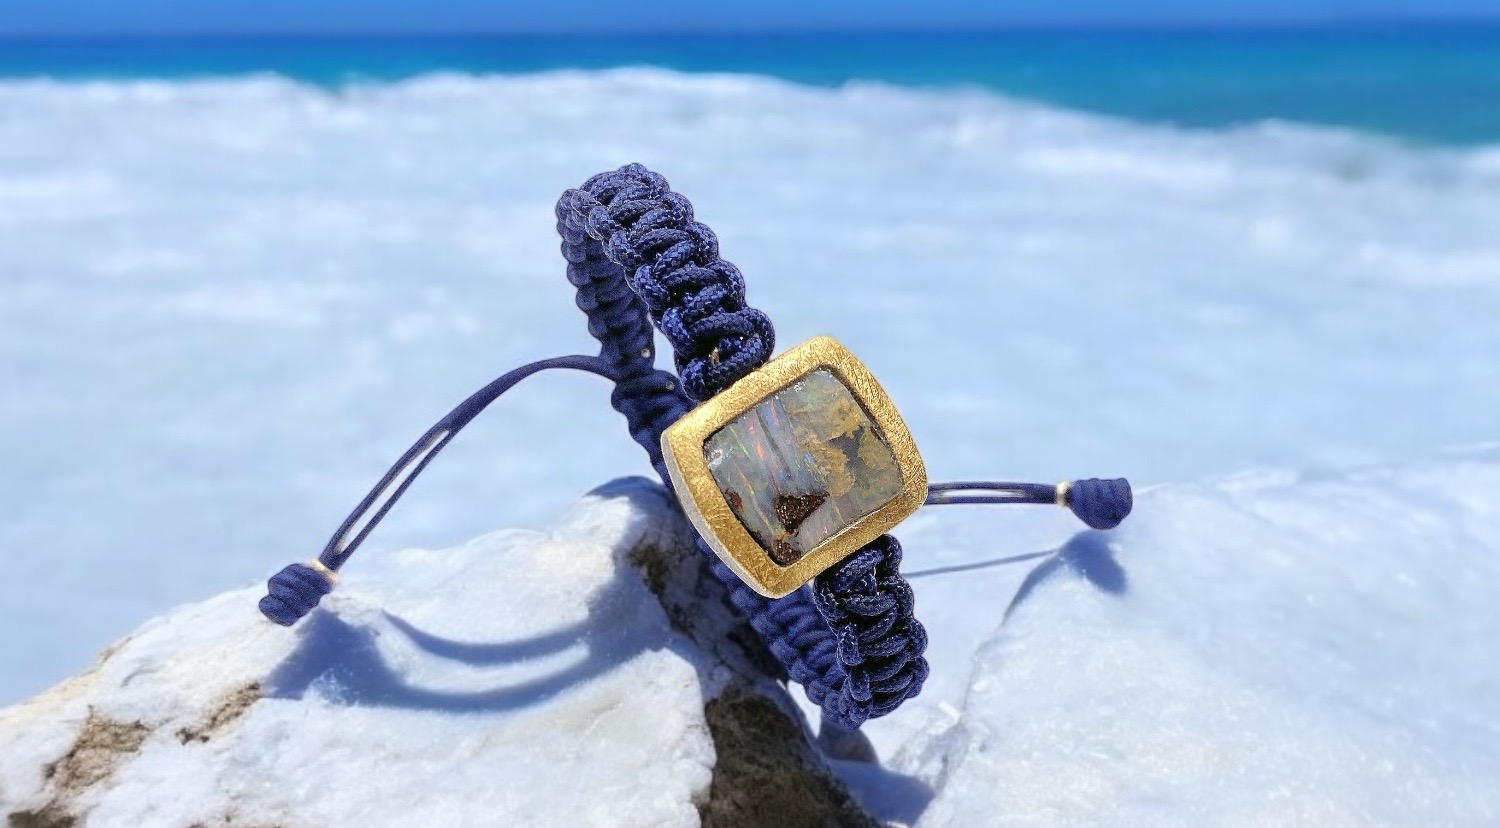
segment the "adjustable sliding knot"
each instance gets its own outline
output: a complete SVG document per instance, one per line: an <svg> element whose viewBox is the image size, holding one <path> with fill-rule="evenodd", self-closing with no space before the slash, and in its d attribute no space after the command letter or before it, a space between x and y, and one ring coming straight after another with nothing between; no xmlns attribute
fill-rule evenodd
<svg viewBox="0 0 1500 828"><path fill-rule="evenodd" d="M830 695L822 702L825 716L846 729L858 728L868 718L883 716L920 691L930 669L923 655L927 641L925 630L913 615L913 593L908 583L899 573L901 547L890 535L884 535L816 577L813 588L814 600L833 633L836 657L847 679L844 692Z"/></svg>
<svg viewBox="0 0 1500 828"><path fill-rule="evenodd" d="M1133 504L1132 490L1126 479L1086 479L1071 482L1060 488L1059 498L1076 516L1093 529L1108 530L1117 527L1131 511Z"/></svg>
<svg viewBox="0 0 1500 828"><path fill-rule="evenodd" d="M269 619L283 626L290 626L315 608L323 597L332 591L333 583L330 577L305 563L296 563L285 567L268 581L268 594L259 601L259 609Z"/></svg>

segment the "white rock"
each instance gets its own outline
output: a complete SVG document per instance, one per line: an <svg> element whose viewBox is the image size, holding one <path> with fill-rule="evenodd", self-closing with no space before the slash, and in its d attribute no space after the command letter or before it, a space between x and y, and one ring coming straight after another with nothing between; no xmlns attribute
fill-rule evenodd
<svg viewBox="0 0 1500 828"><path fill-rule="evenodd" d="M417 550L353 561L340 588L292 631L266 622L255 609L260 589L233 591L150 622L106 652L90 671L0 715L0 811L18 826L156 826L462 826L495 825L691 826L726 823L745 804L746 784L777 790L772 779L745 770L745 757L717 755L736 748L735 731L752 725L770 741L755 748L785 755L750 757L809 790L843 824L868 824L807 750L803 729L780 713L793 709L779 686L754 676L723 634L729 618L678 554L696 555L685 543L685 526L655 485L634 481L610 485L582 502L556 532L498 532L452 550ZM707 646L700 646L671 623L687 619ZM627 561L642 560L661 602ZM816 814L818 803L789 803Z"/></svg>
<svg viewBox="0 0 1500 828"><path fill-rule="evenodd" d="M590 495L552 533L499 532L456 549L359 558L325 606L292 632L263 621L254 609L259 589L232 592L149 623L106 653L92 670L0 715L0 811L14 828L86 826L599 825L813 826L874 824L830 777L785 694L735 645L734 623L688 549L684 524L655 484L629 480ZM1005 618L979 648L962 705L922 726L927 697L897 714L914 733L885 765L835 764L876 816L922 826L1130 824L1491 825L1500 821L1500 675L1492 640L1500 624L1500 464L1487 460L1368 472L1331 480L1262 473L1142 492L1132 519L1115 534L1080 533L1024 578ZM974 569L965 580L918 579L927 608L958 600L957 584L986 577ZM941 669L958 669L957 644L937 641Z"/></svg>
<svg viewBox="0 0 1500 828"><path fill-rule="evenodd" d="M1214 485L1169 487L1143 495L1130 522L1113 536L1082 533L1027 578L1004 624L980 650L959 723L912 745L897 763L928 778L940 791L921 819L921 826L1038 825L1497 825L1500 821L1500 665L1494 637L1500 629L1500 464L1447 463L1326 480L1301 480L1283 475L1247 475Z"/></svg>

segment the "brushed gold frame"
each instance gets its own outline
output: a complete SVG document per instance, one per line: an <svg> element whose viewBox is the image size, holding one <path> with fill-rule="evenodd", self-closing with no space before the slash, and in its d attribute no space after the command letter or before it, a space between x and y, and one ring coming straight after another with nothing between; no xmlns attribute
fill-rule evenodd
<svg viewBox="0 0 1500 828"><path fill-rule="evenodd" d="M818 336L796 346L693 409L664 431L661 442L664 459L681 506L699 533L725 564L755 591L769 598L784 597L914 513L925 501L929 489L926 470L909 431L892 402L867 368L849 351L829 336ZM702 448L709 437L736 417L820 367L834 372L868 414L890 449L902 478L901 490L890 501L831 536L789 566L778 565L754 539L733 512L709 470Z"/></svg>

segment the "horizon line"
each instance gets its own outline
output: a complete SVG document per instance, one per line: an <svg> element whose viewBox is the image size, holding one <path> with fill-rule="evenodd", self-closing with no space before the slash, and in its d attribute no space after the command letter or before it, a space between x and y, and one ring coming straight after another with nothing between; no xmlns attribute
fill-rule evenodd
<svg viewBox="0 0 1500 828"><path fill-rule="evenodd" d="M392 39L397 38L483 38L716 37L739 36L747 37L857 35L987 35L1041 33L1201 33L1292 32L1325 29L1372 29L1396 26L1437 27L1481 25L1500 28L1500 11L1495 14L1331 16L1265 19L1123 20L1070 21L1066 20L1036 20L976 25L902 26L708 27L704 28L544 28L388 29L376 27L357 29L283 28L245 29L150 29L103 31L0 31L0 41L35 40L128 40L266 38Z"/></svg>

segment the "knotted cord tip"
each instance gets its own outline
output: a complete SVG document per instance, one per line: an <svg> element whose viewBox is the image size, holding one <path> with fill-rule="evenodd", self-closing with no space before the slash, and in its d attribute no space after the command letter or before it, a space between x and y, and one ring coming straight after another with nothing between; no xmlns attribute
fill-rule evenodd
<svg viewBox="0 0 1500 828"><path fill-rule="evenodd" d="M331 593L337 576L319 562L315 561L309 564L297 563L288 566L268 580L268 594L260 600L258 607L268 619L283 626L290 626L317 606L322 597Z"/></svg>
<svg viewBox="0 0 1500 828"><path fill-rule="evenodd" d="M1113 479L1085 479L1062 484L1058 488L1058 501L1066 506L1084 523L1096 530L1107 530L1115 528L1130 514L1133 504L1133 496L1129 481L1123 478Z"/></svg>

